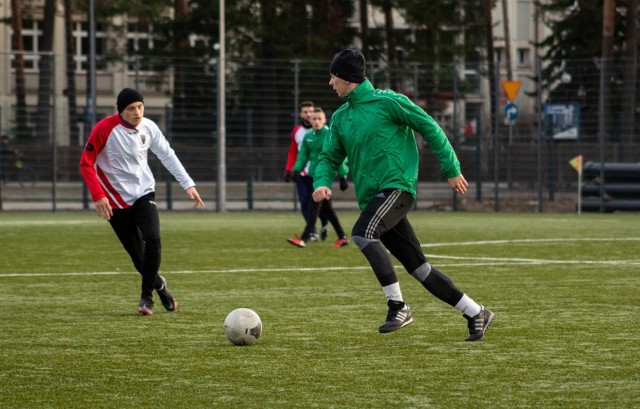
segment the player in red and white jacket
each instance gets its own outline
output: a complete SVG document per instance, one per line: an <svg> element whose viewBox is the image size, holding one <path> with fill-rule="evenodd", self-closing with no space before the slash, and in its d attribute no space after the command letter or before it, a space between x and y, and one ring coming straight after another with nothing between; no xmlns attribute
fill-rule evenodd
<svg viewBox="0 0 640 409"><path fill-rule="evenodd" d="M161 249L159 215L155 201L155 180L147 161L149 151L156 155L164 166L176 179L194 202L194 209L204 205L193 182L163 134L154 122L144 117L144 97L134 89L124 88L117 97L118 113L103 119L93 129L84 148L80 162L80 170L94 202L97 214L109 222L123 246L130 256L137 271L142 275L141 296L138 311L141 315L153 315L153 289L157 291L164 307L169 311L175 311L178 303L167 287L165 278L158 275L161 258Z"/></svg>
<svg viewBox="0 0 640 409"><path fill-rule="evenodd" d="M310 101L302 101L299 105L299 116L302 122L294 127L291 133L291 139L289 148L287 154L287 161L285 166L284 181L287 182L294 180L303 217L306 222L310 217L310 211L312 203L311 195L313 191L313 180L308 174L309 166L308 162L305 169L294 177L292 170L296 162L298 153L301 147L304 138L306 134L312 131L310 120L314 110L314 104ZM323 240L327 237L327 227L328 220L323 211L319 216L322 226L322 232L321 236ZM311 241L317 241L318 236L314 225L312 232Z"/></svg>

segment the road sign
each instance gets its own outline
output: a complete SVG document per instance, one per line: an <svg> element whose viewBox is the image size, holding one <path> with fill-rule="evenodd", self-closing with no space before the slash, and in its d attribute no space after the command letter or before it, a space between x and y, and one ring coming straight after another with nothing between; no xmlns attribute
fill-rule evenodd
<svg viewBox="0 0 640 409"><path fill-rule="evenodd" d="M580 109L578 103L547 103L543 105L543 123L546 137L555 140L580 140Z"/></svg>
<svg viewBox="0 0 640 409"><path fill-rule="evenodd" d="M506 94L509 101L513 101L517 95L519 91L521 85L521 81L502 81L502 86Z"/></svg>
<svg viewBox="0 0 640 409"><path fill-rule="evenodd" d="M510 102L506 104L505 109L505 124L510 125L512 125L518 117L519 113L519 109L517 105L512 102Z"/></svg>

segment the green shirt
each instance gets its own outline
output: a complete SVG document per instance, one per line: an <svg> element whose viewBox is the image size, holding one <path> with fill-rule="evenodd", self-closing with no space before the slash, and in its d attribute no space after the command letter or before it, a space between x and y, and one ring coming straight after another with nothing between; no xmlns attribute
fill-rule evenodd
<svg viewBox="0 0 640 409"><path fill-rule="evenodd" d="M436 156L444 175L448 178L456 177L461 174L460 165L452 146L441 128L426 112L403 95L390 90L374 89L370 81L366 80L349 93L344 104L332 115L330 133L315 169L314 190L321 186L330 187L339 164L347 157L349 162L349 169L352 176L359 207L363 209L376 193L384 189L390 188L403 189L415 197L418 172L419 156L415 138L414 130L420 133Z"/></svg>
<svg viewBox="0 0 640 409"><path fill-rule="evenodd" d="M315 172L318 162L319 156L323 148L325 142L330 133L329 129L325 126L319 129L309 132L304 136L296 162L292 170L294 172L302 172L309 161L309 168L308 172L309 176L314 177ZM339 167L337 172L340 177L344 177L347 175L348 171L345 160ZM335 179L335 171L334 176L331 180Z"/></svg>

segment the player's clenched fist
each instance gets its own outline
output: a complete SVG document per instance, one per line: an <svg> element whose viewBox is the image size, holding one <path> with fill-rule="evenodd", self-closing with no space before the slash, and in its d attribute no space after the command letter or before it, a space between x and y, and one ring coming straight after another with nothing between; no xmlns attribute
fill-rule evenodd
<svg viewBox="0 0 640 409"><path fill-rule="evenodd" d="M330 199L332 195L332 190L326 187L322 186L321 186L313 192L312 197L315 202L319 202L326 199Z"/></svg>

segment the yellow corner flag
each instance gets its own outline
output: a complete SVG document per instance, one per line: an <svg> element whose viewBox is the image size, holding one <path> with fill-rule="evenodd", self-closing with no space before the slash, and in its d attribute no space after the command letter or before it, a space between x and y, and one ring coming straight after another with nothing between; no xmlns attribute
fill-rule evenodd
<svg viewBox="0 0 640 409"><path fill-rule="evenodd" d="M581 176L582 172L582 165L583 159L582 155L578 155L569 161L569 163Z"/></svg>
<svg viewBox="0 0 640 409"><path fill-rule="evenodd" d="M578 196L577 213L581 215L582 199L581 201L582 189L582 170L583 159L582 155L578 155L569 161L569 163L578 173Z"/></svg>

